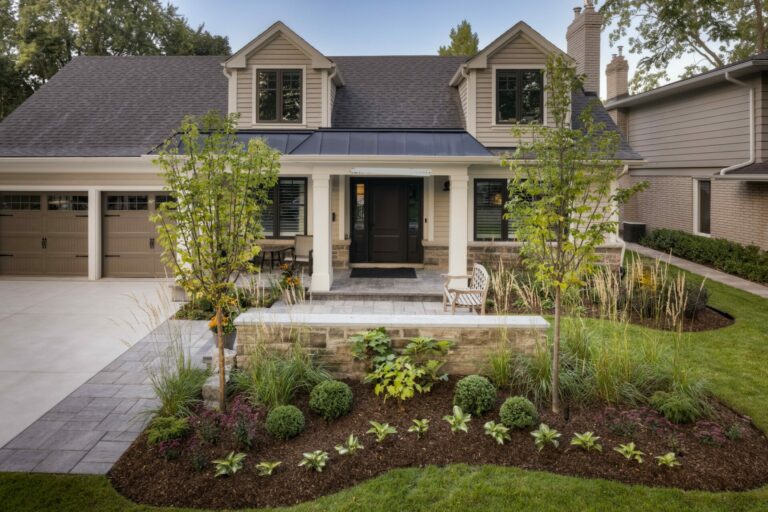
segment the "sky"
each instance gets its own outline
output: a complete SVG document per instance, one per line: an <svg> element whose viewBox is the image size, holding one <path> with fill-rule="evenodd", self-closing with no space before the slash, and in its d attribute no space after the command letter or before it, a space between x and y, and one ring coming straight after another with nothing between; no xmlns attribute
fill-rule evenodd
<svg viewBox="0 0 768 512"><path fill-rule="evenodd" d="M228 36L232 50L236 51L277 20L281 20L326 56L357 55L393 55L436 54L438 46L448 44L450 29L466 18L478 34L481 48L488 44L518 21L524 21L561 49L566 50L566 28L573 18L573 7L584 4L582 0L365 0L173 0L194 27L204 22L207 29L216 34ZM604 68L618 49L609 47L608 33L603 31L601 58L601 93L605 92ZM624 52L630 64L630 77L638 57ZM676 77L683 68L681 63L669 69L671 77Z"/></svg>

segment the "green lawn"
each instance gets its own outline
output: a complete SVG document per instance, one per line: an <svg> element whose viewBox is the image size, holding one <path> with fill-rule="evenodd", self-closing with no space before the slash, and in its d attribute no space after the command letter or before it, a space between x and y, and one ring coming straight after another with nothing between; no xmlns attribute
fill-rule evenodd
<svg viewBox="0 0 768 512"><path fill-rule="evenodd" d="M704 493L632 486L601 480L588 480L494 466L474 467L459 465L452 467L397 470L335 495L290 509L298 511L331 510L337 511L354 510L440 510L444 511L485 510L583 510L682 511L695 510L749 511L768 510L768 487L745 493ZM736 409L751 416L759 427L768 432L768 301L710 281L711 305L734 315L737 320L733 326L717 331L684 335L683 353L710 382L717 396ZM116 511L169 510L134 505L114 492L105 477L51 475L0 474L0 509L18 511L58 510L71 511L91 510ZM655 333L673 342L674 335ZM639 336L649 333L640 328L633 328Z"/></svg>

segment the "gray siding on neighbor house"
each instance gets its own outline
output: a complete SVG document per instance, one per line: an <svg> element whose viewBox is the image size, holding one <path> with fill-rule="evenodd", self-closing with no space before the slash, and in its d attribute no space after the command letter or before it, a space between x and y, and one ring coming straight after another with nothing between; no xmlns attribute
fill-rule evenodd
<svg viewBox="0 0 768 512"><path fill-rule="evenodd" d="M644 168L681 168L706 167L721 168L743 161L748 157L749 133L747 117L749 100L747 90L732 84L723 84L634 107L629 111L628 130L629 142L633 149L642 155L649 163Z"/></svg>
<svg viewBox="0 0 768 512"><path fill-rule="evenodd" d="M306 90L304 94L304 119L308 128L317 128L321 126L322 118L322 72L311 68L312 60L281 34L278 34L275 38L252 54L248 56L246 69L237 69L237 110L240 114L239 127L244 128L258 126L265 123L253 123L253 95L254 91L253 76L255 67L277 67L304 66ZM299 125L287 123L279 125L288 129Z"/></svg>
<svg viewBox="0 0 768 512"><path fill-rule="evenodd" d="M758 85L757 89L756 106L758 115L756 119L756 148L758 159L764 162L768 162L768 72L763 72L757 81Z"/></svg>

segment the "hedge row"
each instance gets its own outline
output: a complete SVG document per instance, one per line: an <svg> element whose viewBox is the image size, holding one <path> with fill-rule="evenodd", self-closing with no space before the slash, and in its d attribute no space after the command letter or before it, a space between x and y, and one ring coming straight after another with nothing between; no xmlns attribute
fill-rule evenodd
<svg viewBox="0 0 768 512"><path fill-rule="evenodd" d="M760 283L768 283L768 252L762 251L757 246L746 246L724 239L710 238L693 235L682 231L665 229L656 229L640 241L642 245L698 263L710 266L727 273Z"/></svg>

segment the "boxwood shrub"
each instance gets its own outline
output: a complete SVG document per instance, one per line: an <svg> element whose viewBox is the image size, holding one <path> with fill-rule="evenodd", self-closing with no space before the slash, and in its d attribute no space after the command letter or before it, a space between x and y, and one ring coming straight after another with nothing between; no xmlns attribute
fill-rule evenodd
<svg viewBox="0 0 768 512"><path fill-rule="evenodd" d="M641 240L641 244L694 262L710 266L727 273L760 283L768 283L768 252L762 251L757 246L746 246L724 239L703 237L676 230L664 229L656 229Z"/></svg>
<svg viewBox="0 0 768 512"><path fill-rule="evenodd" d="M503 424L509 428L518 429L528 427L535 425L538 419L538 415L537 410L533 403L526 398L521 396L514 396L505 400L500 409L500 418Z"/></svg>
<svg viewBox="0 0 768 512"><path fill-rule="evenodd" d="M305 426L305 420L303 414L297 407L290 405L277 406L268 413L266 420L266 427L268 432L275 437L282 440L293 438L302 432Z"/></svg>
<svg viewBox="0 0 768 512"><path fill-rule="evenodd" d="M318 384L311 390L309 404L312 411L320 415L327 421L331 421L349 413L352 407L353 394L350 388L346 383L340 381L330 380Z"/></svg>
<svg viewBox="0 0 768 512"><path fill-rule="evenodd" d="M479 375L470 375L459 380L455 387L453 404L458 406L465 412L469 413L475 416L480 416L493 408L496 401L496 388L487 378Z"/></svg>

